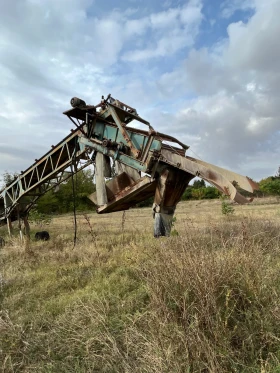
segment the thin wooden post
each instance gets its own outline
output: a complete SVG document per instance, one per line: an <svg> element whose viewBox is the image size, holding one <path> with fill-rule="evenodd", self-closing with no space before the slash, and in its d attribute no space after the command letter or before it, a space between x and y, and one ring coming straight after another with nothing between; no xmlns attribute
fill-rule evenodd
<svg viewBox="0 0 280 373"><path fill-rule="evenodd" d="M25 250L26 252L30 252L30 226L28 220L28 215L25 215L23 218L24 225L25 231Z"/></svg>
<svg viewBox="0 0 280 373"><path fill-rule="evenodd" d="M22 242L23 240L23 236L21 224L21 219L20 214L19 207L18 205L17 209L18 225L20 237L20 241Z"/></svg>
<svg viewBox="0 0 280 373"><path fill-rule="evenodd" d="M11 238L13 230L12 222L10 217L7 217L7 223L8 233Z"/></svg>
<svg viewBox="0 0 280 373"><path fill-rule="evenodd" d="M23 235L21 221L21 219L22 218L18 217L18 225L20 237L21 243L23 240Z"/></svg>

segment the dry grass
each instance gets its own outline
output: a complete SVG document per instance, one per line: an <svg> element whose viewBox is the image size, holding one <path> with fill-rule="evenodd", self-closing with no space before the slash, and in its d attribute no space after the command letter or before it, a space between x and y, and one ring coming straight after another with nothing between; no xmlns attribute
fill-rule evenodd
<svg viewBox="0 0 280 373"><path fill-rule="evenodd" d="M279 205L270 200L266 205L256 201L254 205L235 207L235 216L228 218L222 217L220 203L199 201L178 204L176 227L180 237L152 239L152 219L149 209L141 209L101 216L91 214L86 217L79 215L77 247L73 248L72 216L56 217L48 228L52 238L46 243L32 242L32 254L25 254L16 237L1 251L0 290L1 313L0 324L0 372L102 372L217 373L236 372L251 373L280 372L280 285L279 281L280 263Z"/></svg>

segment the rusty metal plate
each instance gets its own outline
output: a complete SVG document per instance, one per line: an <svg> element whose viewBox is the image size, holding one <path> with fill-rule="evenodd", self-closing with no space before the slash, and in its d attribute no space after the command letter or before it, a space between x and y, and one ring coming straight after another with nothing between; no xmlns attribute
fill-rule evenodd
<svg viewBox="0 0 280 373"><path fill-rule="evenodd" d="M149 198L154 195L156 187L156 181L147 176L146 176L136 181L133 185L128 186L117 194L116 194L114 199L111 200L108 204L97 209L97 211L99 214L112 212L126 210L138 203L144 200Z"/></svg>
<svg viewBox="0 0 280 373"><path fill-rule="evenodd" d="M226 178L232 183L249 192L253 194L254 190L258 190L259 188L258 184L246 176L241 175L231 171L200 160L187 156L186 157L186 158L196 163L197 163L214 170L222 175Z"/></svg>
<svg viewBox="0 0 280 373"><path fill-rule="evenodd" d="M107 196L109 202L114 199L115 199L116 194L117 195L128 187L136 183L134 181L126 172L124 172L119 175L116 176L108 182L105 184ZM88 196L88 197L93 203L97 205L97 199L96 192L95 192Z"/></svg>
<svg viewBox="0 0 280 373"><path fill-rule="evenodd" d="M231 181L234 173L217 167L212 167L212 165L202 162L198 162L194 159L189 157L182 157L178 155L165 150L163 150L162 153L163 161L175 167L185 171L195 176L197 176L207 181L219 189L223 193L229 196L233 200L238 203L243 204L248 203L252 201L252 199L248 199L241 195L236 189L232 183L228 180L226 176L230 177ZM244 189L249 187L248 179L241 175L235 174L234 178L238 177L239 185L242 183ZM250 185L252 188L253 186L251 183Z"/></svg>

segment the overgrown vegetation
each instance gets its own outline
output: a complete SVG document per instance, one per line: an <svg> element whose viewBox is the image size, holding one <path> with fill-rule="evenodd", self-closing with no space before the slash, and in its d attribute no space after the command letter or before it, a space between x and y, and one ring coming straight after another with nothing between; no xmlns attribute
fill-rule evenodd
<svg viewBox="0 0 280 373"><path fill-rule="evenodd" d="M185 191L182 197L182 200L192 200L211 199L215 199L219 198L221 194L216 188L205 184L204 180L195 180L192 185L188 186Z"/></svg>
<svg viewBox="0 0 280 373"><path fill-rule="evenodd" d="M73 249L71 234L66 228L66 218L52 222L49 227L54 238L46 243L32 242L33 253L26 256L17 239L12 239L0 253L1 267L0 299L1 303L0 334L0 365L3 372L36 372L40 373L77 372L218 373L254 373L279 372L280 362L280 284L279 280L280 256L279 224L275 220L242 216L232 220L217 219L215 213L201 224L196 221L176 219L176 228L181 235L159 240L153 239L147 228L140 229L141 217L139 209L134 215L134 223L128 213L94 222L91 217L81 218L78 245ZM147 227L148 210L142 209L143 221ZM215 210L215 206L212 202L210 211ZM56 223L59 230L54 230Z"/></svg>
<svg viewBox="0 0 280 373"><path fill-rule="evenodd" d="M232 204L229 200L227 196L224 195L220 197L222 202L221 206L221 210L223 215L228 216L234 214L234 208Z"/></svg>
<svg viewBox="0 0 280 373"><path fill-rule="evenodd" d="M61 214L73 211L74 205L73 190L72 179L69 178L57 187L50 190L38 199L35 209L36 213L46 215L57 214ZM74 177L75 205L77 211L84 211L93 210L94 206L88 197L90 194L94 193L96 189L94 181L94 173L92 169L79 171ZM18 175L17 173L12 173L6 172L2 175L3 185L1 186L8 185L16 179Z"/></svg>
<svg viewBox="0 0 280 373"><path fill-rule="evenodd" d="M57 190L53 189L48 192L39 199L36 208L39 213L46 214L52 214L72 212L74 207L74 201L73 194L72 181L70 177L66 182L62 183ZM90 170L82 170L74 176L75 204L75 206L78 211L85 211L94 209L92 202L88 199L88 195L89 195L95 191L94 176L93 172Z"/></svg>
<svg viewBox="0 0 280 373"><path fill-rule="evenodd" d="M48 215L44 214L40 212L36 209L32 209L29 214L28 219L30 223L42 228L50 224L52 220L52 218Z"/></svg>
<svg viewBox="0 0 280 373"><path fill-rule="evenodd" d="M275 176L271 176L261 180L259 184L260 184L260 189L265 195L269 195L280 196L280 166Z"/></svg>

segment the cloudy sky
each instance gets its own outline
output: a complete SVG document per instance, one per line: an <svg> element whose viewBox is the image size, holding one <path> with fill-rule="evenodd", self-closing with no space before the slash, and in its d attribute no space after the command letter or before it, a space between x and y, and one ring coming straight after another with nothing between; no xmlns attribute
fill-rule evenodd
<svg viewBox="0 0 280 373"><path fill-rule="evenodd" d="M139 114L150 122L156 130L178 137L191 147L190 155L252 177L257 180L275 174L280 164L280 87L280 0L144 0L140 1L132 0L0 0L1 9L0 20L0 175L6 170L11 172L23 170L68 134L72 123L61 113L69 108L70 97L77 96L92 104L99 103L102 94L109 94L136 108Z"/></svg>

